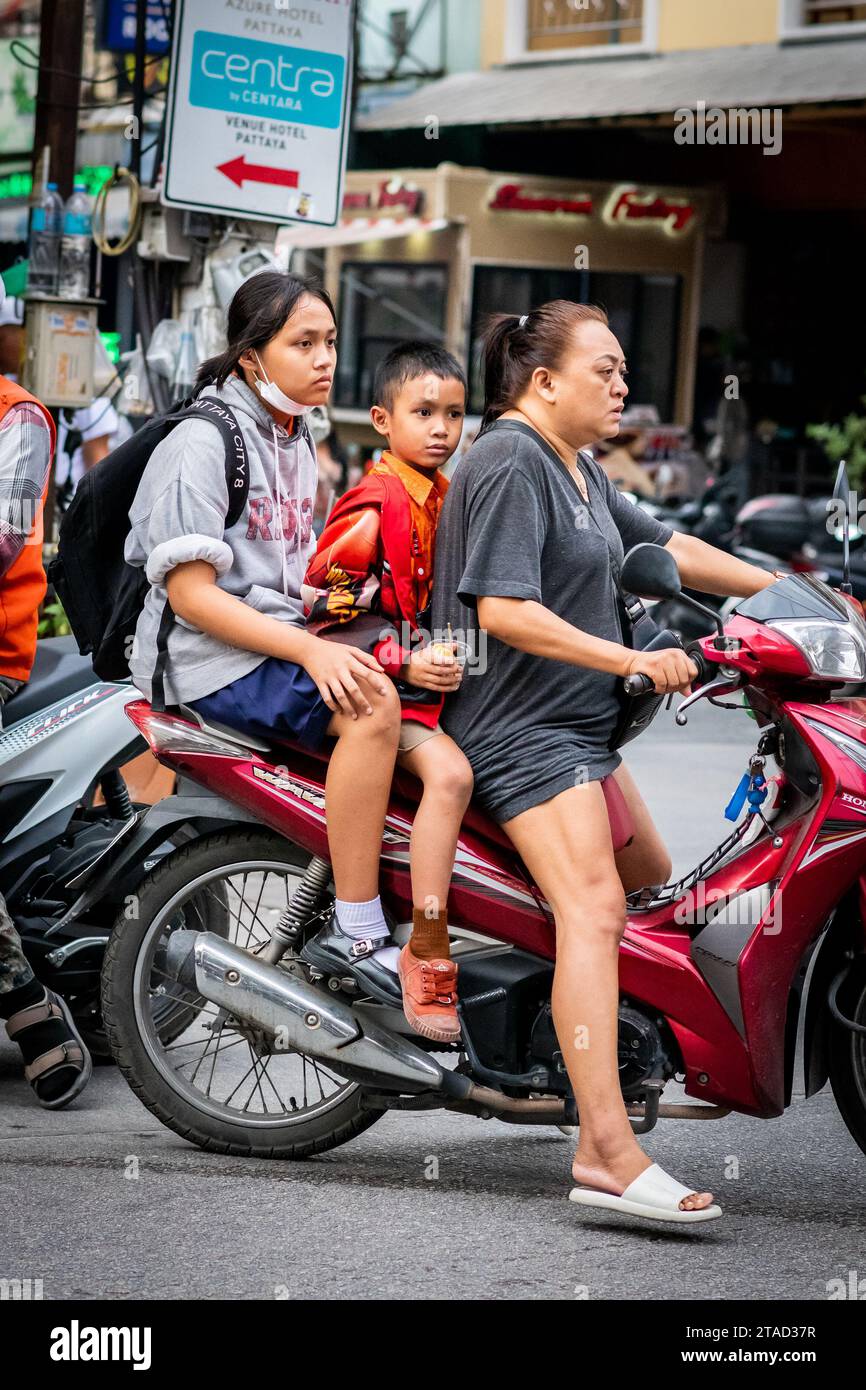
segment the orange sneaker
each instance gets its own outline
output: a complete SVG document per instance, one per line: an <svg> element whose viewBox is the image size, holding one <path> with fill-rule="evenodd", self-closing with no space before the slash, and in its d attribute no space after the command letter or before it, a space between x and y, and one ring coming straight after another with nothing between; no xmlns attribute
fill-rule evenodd
<svg viewBox="0 0 866 1390"><path fill-rule="evenodd" d="M459 1040L461 1031L456 1009L456 984L458 967L450 960L439 958L428 960L415 957L408 944L402 949L399 959L398 969L403 995L404 1014L414 1030L428 1039L451 1044Z"/></svg>

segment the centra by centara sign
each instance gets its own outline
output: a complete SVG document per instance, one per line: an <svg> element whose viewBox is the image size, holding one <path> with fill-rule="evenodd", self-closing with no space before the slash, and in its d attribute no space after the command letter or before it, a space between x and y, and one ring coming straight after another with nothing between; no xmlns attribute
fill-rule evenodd
<svg viewBox="0 0 866 1390"><path fill-rule="evenodd" d="M488 210L499 213L533 214L544 217L554 216L562 220L600 218L609 225L659 229L671 236L681 236L691 230L697 218L698 210L688 197L667 194L630 184L622 184L600 194L586 191L553 191L509 181L496 184L487 201Z"/></svg>
<svg viewBox="0 0 866 1390"><path fill-rule="evenodd" d="M166 159L161 198L168 205L200 208L215 215L281 223L297 221L324 226L337 225L346 167L353 44L354 6L350 0L308 0L307 5L228 3L224 0L175 0L166 128ZM250 163L246 157L251 144L269 152L260 162Z"/></svg>

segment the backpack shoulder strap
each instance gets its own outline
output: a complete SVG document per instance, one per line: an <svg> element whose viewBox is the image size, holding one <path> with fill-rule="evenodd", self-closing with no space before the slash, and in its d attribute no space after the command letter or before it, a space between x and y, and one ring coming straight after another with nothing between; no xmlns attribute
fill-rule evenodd
<svg viewBox="0 0 866 1390"><path fill-rule="evenodd" d="M181 408L163 417L167 421L178 422L189 419L207 420L217 427L223 439L225 451L225 471L229 502L225 525L227 530L238 521L245 507L248 493L249 471L246 448L241 427L234 412L222 402L212 397L199 396L190 402L185 402Z"/></svg>
<svg viewBox="0 0 866 1390"><path fill-rule="evenodd" d="M207 420L217 427L222 437L225 449L225 473L229 499L225 525L227 530L238 521L244 509L248 495L249 473L246 449L241 428L234 413L214 397L199 397L163 418L167 421L178 422L189 419ZM168 638L176 618L166 600L157 635L157 655L152 680L152 707L158 711L165 711L164 678L168 655Z"/></svg>

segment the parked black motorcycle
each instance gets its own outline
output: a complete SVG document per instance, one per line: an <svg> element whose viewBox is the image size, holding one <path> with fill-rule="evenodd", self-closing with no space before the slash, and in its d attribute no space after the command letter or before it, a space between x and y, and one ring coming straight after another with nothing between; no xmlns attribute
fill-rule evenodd
<svg viewBox="0 0 866 1390"><path fill-rule="evenodd" d="M93 1056L110 1056L102 1028L99 983L105 945L115 918L133 898L140 875L181 842L168 834L135 872L113 874L110 867L146 809L132 805L121 768L148 747L125 715L126 705L139 694L129 683L100 681L87 658L79 655L73 637L40 640L30 681L5 703L0 741L0 888L30 964L41 982L64 997ZM105 804L95 804L100 791Z"/></svg>

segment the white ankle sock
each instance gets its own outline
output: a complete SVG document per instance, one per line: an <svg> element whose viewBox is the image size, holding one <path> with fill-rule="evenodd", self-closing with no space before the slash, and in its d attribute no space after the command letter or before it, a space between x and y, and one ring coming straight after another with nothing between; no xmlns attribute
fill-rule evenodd
<svg viewBox="0 0 866 1390"><path fill-rule="evenodd" d="M387 938L390 934L383 912L380 898L378 894L374 899L364 902L348 902L336 899L334 905L340 928L345 934L357 940L366 939Z"/></svg>
<svg viewBox="0 0 866 1390"><path fill-rule="evenodd" d="M390 932L382 910L381 900L379 896L367 902L351 902L335 899L335 910L341 930L347 935L357 940L369 939L382 941L382 945L373 953L373 957L385 968L396 974L399 955L399 948L391 944Z"/></svg>

